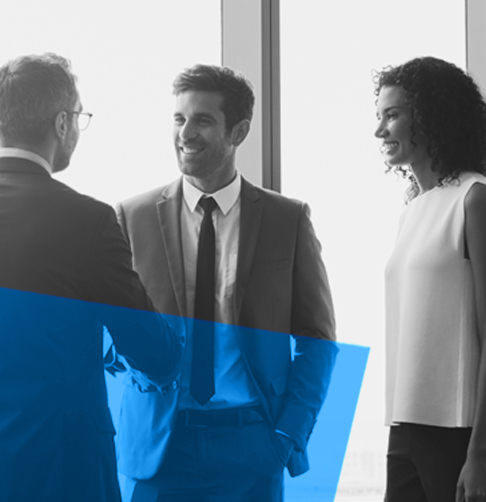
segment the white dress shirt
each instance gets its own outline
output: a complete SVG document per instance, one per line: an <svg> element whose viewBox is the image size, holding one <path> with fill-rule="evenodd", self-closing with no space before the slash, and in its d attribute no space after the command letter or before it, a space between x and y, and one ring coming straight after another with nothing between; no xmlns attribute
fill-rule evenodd
<svg viewBox="0 0 486 502"><path fill-rule="evenodd" d="M183 181L183 200L181 214L181 229L187 306L189 319L194 316L198 239L204 212L198 204L200 198L204 195L213 197L217 203L212 215L215 232L216 247L215 266L216 270L214 350L215 366L215 394L202 408L189 392L192 354L192 342L191 329L188 329L187 347L181 389L180 409L217 409L257 404L258 395L246 371L234 328L230 325L237 323L234 317L234 296L239 242L241 177L238 173L234 181L222 189L212 194L205 194L189 183L185 177Z"/></svg>

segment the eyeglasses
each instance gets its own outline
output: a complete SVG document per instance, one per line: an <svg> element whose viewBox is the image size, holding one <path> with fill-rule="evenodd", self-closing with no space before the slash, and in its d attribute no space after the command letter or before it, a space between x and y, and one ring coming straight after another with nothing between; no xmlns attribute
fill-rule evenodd
<svg viewBox="0 0 486 502"><path fill-rule="evenodd" d="M68 113L78 115L78 126L80 131L83 131L87 129L90 123L93 114L91 113L79 111L71 111L66 113Z"/></svg>

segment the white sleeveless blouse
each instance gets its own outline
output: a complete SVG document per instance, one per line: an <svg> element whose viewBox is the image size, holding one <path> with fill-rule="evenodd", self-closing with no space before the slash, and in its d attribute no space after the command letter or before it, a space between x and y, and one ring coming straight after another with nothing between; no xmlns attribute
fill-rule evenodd
<svg viewBox="0 0 486 502"><path fill-rule="evenodd" d="M465 259L465 219L464 200L471 186L477 182L486 184L486 177L476 173L463 173L457 182L438 187L414 199L406 208L401 218L396 245L386 269L386 425L405 422L448 427L470 427L473 421L479 361L479 348L471 266L469 260Z"/></svg>

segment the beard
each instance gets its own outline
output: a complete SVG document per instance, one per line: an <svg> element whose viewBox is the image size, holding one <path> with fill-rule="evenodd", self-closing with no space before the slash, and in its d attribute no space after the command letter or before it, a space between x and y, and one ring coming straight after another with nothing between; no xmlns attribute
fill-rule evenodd
<svg viewBox="0 0 486 502"><path fill-rule="evenodd" d="M53 173L60 172L64 170L69 166L72 155L76 147L78 136L72 134L67 137L65 142L59 145L53 160L53 166L52 164Z"/></svg>
<svg viewBox="0 0 486 502"><path fill-rule="evenodd" d="M69 165L71 157L71 155L63 154L57 157L54 161L52 166L53 172L54 173L60 172L66 169Z"/></svg>
<svg viewBox="0 0 486 502"><path fill-rule="evenodd" d="M224 166L231 164L231 155L228 149L224 148L209 149L205 150L203 154L193 158L184 156L180 152L178 147L176 147L178 165L181 172L183 174L197 178L205 178L212 175L217 171L226 170Z"/></svg>

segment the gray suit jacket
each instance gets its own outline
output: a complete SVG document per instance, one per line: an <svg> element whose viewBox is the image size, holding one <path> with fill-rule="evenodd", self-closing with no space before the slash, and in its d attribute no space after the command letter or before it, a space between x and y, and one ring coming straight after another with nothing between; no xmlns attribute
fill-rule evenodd
<svg viewBox="0 0 486 502"><path fill-rule="evenodd" d="M309 210L305 204L257 187L242 178L240 234L236 285L233 308L239 331L240 347L248 373L258 391L268 419L274 426L290 435L299 447L291 455L288 467L291 475L301 474L308 469L306 446L317 416L325 398L336 354L334 317L331 296L326 273L320 254L320 247L309 219ZM182 183L180 179L171 184L135 197L120 204L117 209L120 222L132 249L133 264L155 305L162 313L178 317L179 329L183 329L186 313L185 290L180 223L182 196ZM159 467L174 424L178 400L179 379L175 379L171 388L165 394L150 392L142 393L134 385L125 388L118 436L119 470L130 478L149 479ZM295 358L291 358L291 334L296 340Z"/></svg>

